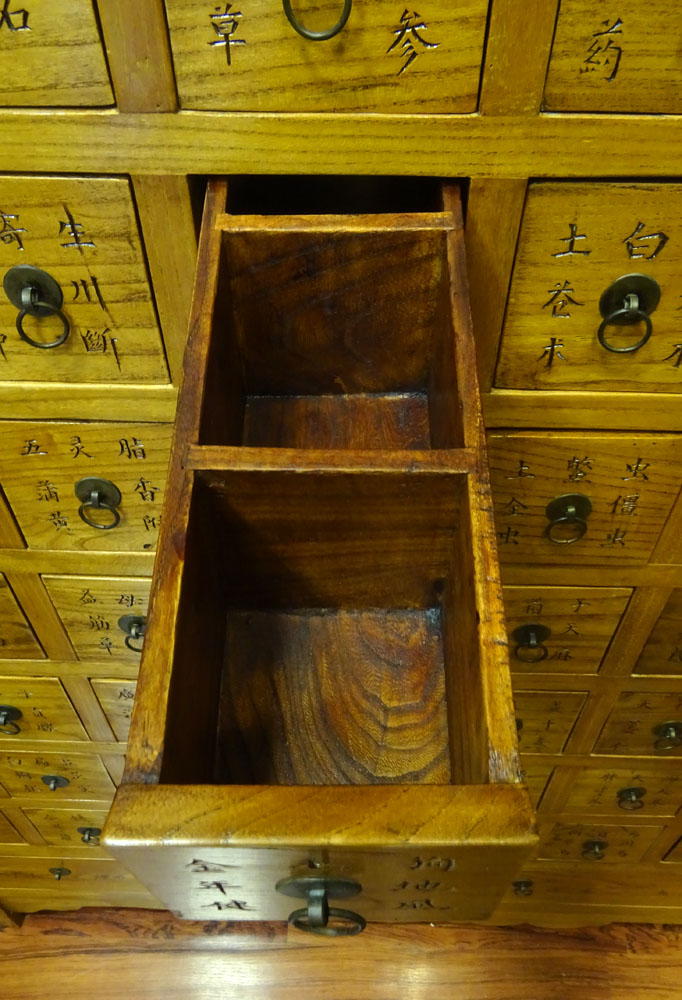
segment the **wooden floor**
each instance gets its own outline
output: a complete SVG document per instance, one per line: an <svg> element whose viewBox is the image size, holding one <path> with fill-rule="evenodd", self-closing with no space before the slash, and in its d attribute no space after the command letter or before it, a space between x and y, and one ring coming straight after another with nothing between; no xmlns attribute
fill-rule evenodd
<svg viewBox="0 0 682 1000"><path fill-rule="evenodd" d="M600 929L561 931L463 926L447 928L424 925L371 927L359 938L336 941L308 938L281 925L178 922L167 913L136 910L84 910L76 913L31 915L21 927L0 930L0 994L4 1000L188 1000L414 1000L636 1000L674 1000L682 996L682 928L616 924Z"/></svg>

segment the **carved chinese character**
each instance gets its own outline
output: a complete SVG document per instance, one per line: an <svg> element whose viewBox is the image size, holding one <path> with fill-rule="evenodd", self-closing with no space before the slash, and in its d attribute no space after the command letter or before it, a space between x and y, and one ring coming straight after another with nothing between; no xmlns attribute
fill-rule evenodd
<svg viewBox="0 0 682 1000"><path fill-rule="evenodd" d="M42 480L37 485L38 501L53 501L59 503L59 497L56 485L47 480Z"/></svg>
<svg viewBox="0 0 682 1000"><path fill-rule="evenodd" d="M639 222L633 232L623 240L627 248L628 256L632 259L642 258L650 261L654 259L659 255L669 238L664 232L659 232L642 235L645 225L643 222ZM637 242L638 241L657 241L656 245Z"/></svg>
<svg viewBox="0 0 682 1000"><path fill-rule="evenodd" d="M497 534L502 544L509 544L518 545L517 537L519 536L520 532L509 525L501 531L497 532Z"/></svg>
<svg viewBox="0 0 682 1000"><path fill-rule="evenodd" d="M664 361L673 361L672 367L679 368L682 363L682 344L677 343L673 347L673 351L662 360Z"/></svg>
<svg viewBox="0 0 682 1000"><path fill-rule="evenodd" d="M96 603L96 598L92 594L89 589L84 589L79 599L79 603L86 605Z"/></svg>
<svg viewBox="0 0 682 1000"><path fill-rule="evenodd" d="M212 890L213 889L218 891L223 895L227 895L227 891L230 890L240 889L242 887L237 885L231 885L222 881L199 881L199 888Z"/></svg>
<svg viewBox="0 0 682 1000"><path fill-rule="evenodd" d="M518 470L516 474L512 476L507 476L506 479L511 480L511 479L536 478L534 474L530 472L529 465L523 460L519 458Z"/></svg>
<svg viewBox="0 0 682 1000"><path fill-rule="evenodd" d="M142 519L142 522L146 531L150 531L155 530L158 528L161 519L160 516L145 515Z"/></svg>
<svg viewBox="0 0 682 1000"><path fill-rule="evenodd" d="M233 11L234 3L225 3L225 10L221 12L220 6L214 8L216 13L209 15L213 29L219 38L209 43L211 47L225 47L227 65L231 67L231 49L233 45L245 45L247 40L234 37L239 27L239 20L243 15L241 11Z"/></svg>
<svg viewBox="0 0 682 1000"><path fill-rule="evenodd" d="M574 248L577 241L587 239L586 234L578 234L577 229L577 224L573 223L569 223L569 228L570 236L561 238L559 242L568 243L568 249L554 253L551 256L555 258L560 258L575 255L589 255L592 250L578 250Z"/></svg>
<svg viewBox="0 0 682 1000"><path fill-rule="evenodd" d="M14 214L10 214L0 210L0 221L2 224L0 231L0 242L6 245L16 244L18 249L24 251L23 241L20 234L26 232L25 228L15 227L10 220L18 220L19 216Z"/></svg>
<svg viewBox="0 0 682 1000"><path fill-rule="evenodd" d="M109 637L105 636L99 639L100 640L98 645L111 656L114 645L112 641Z"/></svg>
<svg viewBox="0 0 682 1000"><path fill-rule="evenodd" d="M587 55L580 70L581 74L591 72L603 71L603 78L608 82L613 82L618 72L622 56L622 47L616 44L614 36L622 34L621 28L623 24L622 19L618 18L609 27L609 20L604 21L605 30L595 32L592 36L593 40L587 51Z"/></svg>
<svg viewBox="0 0 682 1000"><path fill-rule="evenodd" d="M430 899L424 899L422 900L416 900L402 901L397 905L396 909L421 910L445 910L450 908L447 906L435 906Z"/></svg>
<svg viewBox="0 0 682 1000"><path fill-rule="evenodd" d="M634 516L637 512L637 507L639 499L639 494L630 494L632 495L618 496L612 505L611 512L612 516L620 515L629 516Z"/></svg>
<svg viewBox="0 0 682 1000"><path fill-rule="evenodd" d="M31 30L28 22L30 14L28 10L24 8L10 11L9 7L12 0L4 0L2 9L0 12L0 29L6 27L12 32L27 30Z"/></svg>
<svg viewBox="0 0 682 1000"><path fill-rule="evenodd" d="M135 492L137 492L142 500L146 502L153 502L156 495L160 490L158 487L152 485L151 481L140 476L140 479L135 487Z"/></svg>
<svg viewBox="0 0 682 1000"><path fill-rule="evenodd" d="M102 631L108 631L110 628L110 623L100 615L91 615L89 617L89 626L91 630Z"/></svg>
<svg viewBox="0 0 682 1000"><path fill-rule="evenodd" d="M428 30L428 26L416 11L410 12L405 9L396 28L391 32L396 36L387 50L386 55L394 52L404 61L396 75L402 75L417 57L425 50L438 48L440 43L431 42L423 38L420 32Z"/></svg>
<svg viewBox="0 0 682 1000"><path fill-rule="evenodd" d="M68 528L68 518L58 510L52 512L48 515L48 519L55 529L57 531Z"/></svg>
<svg viewBox="0 0 682 1000"><path fill-rule="evenodd" d="M0 356L3 361L7 362L7 357L5 352L4 345L8 337L4 334L0 334Z"/></svg>
<svg viewBox="0 0 682 1000"><path fill-rule="evenodd" d="M560 635L574 635L579 636L580 634L573 623L569 623L564 631Z"/></svg>
<svg viewBox="0 0 682 1000"><path fill-rule="evenodd" d="M576 482L585 479L592 470L593 460L586 456L582 458L575 456L567 462L567 468L569 473L568 477L569 481Z"/></svg>
<svg viewBox="0 0 682 1000"><path fill-rule="evenodd" d="M589 607L591 602L578 598L577 598L574 605L572 609L574 613L579 613L583 607Z"/></svg>
<svg viewBox="0 0 682 1000"><path fill-rule="evenodd" d="M549 657L550 660L561 661L567 661L573 659L572 654L570 648L562 648L554 651L552 653Z"/></svg>
<svg viewBox="0 0 682 1000"><path fill-rule="evenodd" d="M455 859L446 857L432 857L425 859L420 856L413 860L412 864L409 866L411 870L419 870L423 868L436 869L445 872L454 870L456 866Z"/></svg>
<svg viewBox="0 0 682 1000"><path fill-rule="evenodd" d="M648 481L648 477L646 474L646 470L650 467L650 463L646 462L639 456L634 464L626 463L626 469L631 474L620 478L624 481L628 481L640 477L646 481Z"/></svg>
<svg viewBox="0 0 682 1000"><path fill-rule="evenodd" d="M508 515L513 516L518 515L521 510L529 510L528 506L524 504L513 496L503 507L503 509Z"/></svg>
<svg viewBox="0 0 682 1000"><path fill-rule="evenodd" d="M606 541L602 542L600 547L614 547L618 545L625 547L626 544L624 539L627 531L621 528L617 528L612 532L607 534Z"/></svg>
<svg viewBox="0 0 682 1000"><path fill-rule="evenodd" d="M120 448L119 457L125 457L129 459L146 459L146 454L144 444L139 438L132 437L132 445L127 439L123 438L119 440L119 444Z"/></svg>
<svg viewBox="0 0 682 1000"><path fill-rule="evenodd" d="M541 614L543 609L543 602L541 598L536 598L529 601L526 606L526 614L530 616L537 616Z"/></svg>
<svg viewBox="0 0 682 1000"><path fill-rule="evenodd" d="M84 248L95 248L96 244L91 241L84 240L84 227L82 223L76 222L74 217L66 204L62 205L68 220L59 222L59 235L67 234L71 238L71 242L66 242L61 244L62 248L77 248L82 255Z"/></svg>
<svg viewBox="0 0 682 1000"><path fill-rule="evenodd" d="M254 908L248 905L247 901L233 899L228 901L216 901L210 904L206 904L201 908L211 908L215 907L217 911L235 910L244 911L253 910Z"/></svg>
<svg viewBox="0 0 682 1000"><path fill-rule="evenodd" d="M21 451L21 455L27 456L30 455L45 455L48 453L41 449L39 445L35 439L29 439L31 440L26 440L24 446Z"/></svg>
<svg viewBox="0 0 682 1000"><path fill-rule="evenodd" d="M70 449L72 453L72 458L75 459L81 455L88 458L93 458L93 456L86 452L80 436L73 436L71 439Z"/></svg>
<svg viewBox="0 0 682 1000"><path fill-rule="evenodd" d="M87 279L80 279L71 281L74 291L72 302L79 301L82 293L83 297L82 302L89 302L97 301L103 310L106 311L107 307L102 294L97 277L92 275Z"/></svg>
<svg viewBox="0 0 682 1000"><path fill-rule="evenodd" d="M546 357L546 362L545 367L551 370L555 360L567 361L566 357L560 351L564 346L562 341L555 337L551 337L549 344L544 347L543 352L536 360L539 361Z"/></svg>
<svg viewBox="0 0 682 1000"><path fill-rule="evenodd" d="M102 331L88 328L85 332L81 331L79 332L87 353L100 353L104 354L107 352L108 340L108 334L112 331L107 327Z"/></svg>
<svg viewBox="0 0 682 1000"><path fill-rule="evenodd" d="M130 608L137 604L138 605L142 605L142 600L131 593L127 594L121 594L118 599L117 604L125 606Z"/></svg>
<svg viewBox="0 0 682 1000"><path fill-rule="evenodd" d="M205 873L217 873L226 872L235 866L203 861L199 859L194 859L184 867L192 872Z"/></svg>
<svg viewBox="0 0 682 1000"><path fill-rule="evenodd" d="M675 647L673 651L668 658L666 662L678 662L682 663L682 647Z"/></svg>
<svg viewBox="0 0 682 1000"><path fill-rule="evenodd" d="M568 308L571 305L580 307L584 305L572 297L575 293L569 282L564 280L563 284L558 281L552 288L547 291L551 298L543 305L543 309L552 305L552 318L570 318L571 314Z"/></svg>

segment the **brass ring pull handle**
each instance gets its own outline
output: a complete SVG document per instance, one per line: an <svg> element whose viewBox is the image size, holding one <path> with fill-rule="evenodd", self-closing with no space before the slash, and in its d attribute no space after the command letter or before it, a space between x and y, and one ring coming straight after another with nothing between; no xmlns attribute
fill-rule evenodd
<svg viewBox="0 0 682 1000"><path fill-rule="evenodd" d="M283 7L286 17L293 28L304 38L311 41L322 41L330 39L339 33L344 27L350 15L352 6L352 0L344 0L344 7L340 18L336 24L330 29L323 31L312 31L304 27L298 20L293 12L291 4L291 0L283 0Z"/></svg>
<svg viewBox="0 0 682 1000"><path fill-rule="evenodd" d="M71 870L61 866L58 867L52 867L49 869L50 875L51 873L58 882L63 878L67 877L72 874Z"/></svg>
<svg viewBox="0 0 682 1000"><path fill-rule="evenodd" d="M94 827L78 827L77 831L81 836L81 841L85 844L91 844L95 846L99 846L99 838L101 834L101 829Z"/></svg>
<svg viewBox="0 0 682 1000"><path fill-rule="evenodd" d="M86 477L75 484L74 491L81 503L78 510L79 517L89 526L99 530L111 530L117 527L121 520L121 516L116 508L121 502L121 493L117 486L109 481L98 477ZM103 523L93 519L89 512L91 510L101 510L106 511L113 516L108 522Z"/></svg>
<svg viewBox="0 0 682 1000"><path fill-rule="evenodd" d="M646 793L645 787L628 787L617 790L618 807L627 811L637 811L644 807L645 803L643 797Z"/></svg>
<svg viewBox="0 0 682 1000"><path fill-rule="evenodd" d="M613 353L633 353L646 344L652 334L653 326L650 315L656 308L660 300L661 290L657 282L649 276L640 274L629 274L618 279L601 296L599 307L603 319L598 331L598 339L603 348ZM609 326L632 326L642 321L646 324L644 335L634 344L618 347L606 340L606 331Z"/></svg>
<svg viewBox="0 0 682 1000"><path fill-rule="evenodd" d="M655 749L662 750L669 750L674 749L682 745L682 722L678 721L673 721L660 724L655 727L653 731L657 738L654 743Z"/></svg>
<svg viewBox="0 0 682 1000"><path fill-rule="evenodd" d="M142 652L143 641L146 630L147 621L144 616L134 615L124 615L118 621L118 627L126 634L125 643L126 647L133 652L138 654ZM133 645L133 641L141 640L139 647Z"/></svg>
<svg viewBox="0 0 682 1000"><path fill-rule="evenodd" d="M276 886L276 890L288 896L307 899L307 905L300 909L295 910L289 915L288 922L299 930L323 936L349 936L361 933L366 928L366 922L362 916L350 910L329 906L329 898L344 898L358 894L362 887L355 880L318 877L303 877L280 880Z"/></svg>
<svg viewBox="0 0 682 1000"><path fill-rule="evenodd" d="M529 897L533 895L534 889L534 882L531 880L522 879L513 882L512 885L516 897Z"/></svg>
<svg viewBox="0 0 682 1000"><path fill-rule="evenodd" d="M523 663L540 663L548 657L548 650L543 642L551 636L551 628L542 624L526 624L516 628L512 634L513 639L517 642L513 655Z"/></svg>
<svg viewBox="0 0 682 1000"><path fill-rule="evenodd" d="M49 774L41 776L41 781L53 792L60 788L67 787L70 783L69 779L60 775L53 775Z"/></svg>
<svg viewBox="0 0 682 1000"><path fill-rule="evenodd" d="M587 532L587 519L592 509L592 504L588 497L581 494L566 494L554 499L547 505L545 513L550 522L545 531L546 536L553 544L566 545L577 543ZM570 533L565 534L567 527Z"/></svg>
<svg viewBox="0 0 682 1000"><path fill-rule="evenodd" d="M11 736L18 735L21 731L20 727L15 720L22 718L22 712L18 709L12 706L0 705L0 733L6 735Z"/></svg>
<svg viewBox="0 0 682 1000"><path fill-rule="evenodd" d="M583 844L581 854L584 859L589 860L602 860L605 855L605 852L608 846L608 842L601 840L594 840L590 841L587 841Z"/></svg>
<svg viewBox="0 0 682 1000"><path fill-rule="evenodd" d="M16 321L16 327L21 339L33 347L44 350L59 347L66 341L70 332L70 321L62 311L63 295L60 285L48 273L29 265L17 265L6 272L3 283L4 290L12 303L19 311ZM35 317L56 317L61 321L62 331L56 339L49 342L35 340L27 334L24 328L24 319L29 315Z"/></svg>

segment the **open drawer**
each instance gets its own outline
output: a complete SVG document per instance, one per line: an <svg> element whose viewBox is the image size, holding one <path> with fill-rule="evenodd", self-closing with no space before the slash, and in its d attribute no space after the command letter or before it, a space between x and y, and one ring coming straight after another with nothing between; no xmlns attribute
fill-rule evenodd
<svg viewBox="0 0 682 1000"><path fill-rule="evenodd" d="M209 186L185 376L126 770L105 830L105 846L178 915L195 919L287 919L317 933L357 933L366 920L461 921L487 917L535 845L533 809L519 773L501 598L465 279L459 191L445 186L440 207L428 213L258 216L225 213L226 187L215 181Z"/></svg>

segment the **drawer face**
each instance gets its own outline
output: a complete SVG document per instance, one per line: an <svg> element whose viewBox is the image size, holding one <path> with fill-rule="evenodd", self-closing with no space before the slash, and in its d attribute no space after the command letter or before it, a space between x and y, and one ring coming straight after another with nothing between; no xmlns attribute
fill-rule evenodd
<svg viewBox="0 0 682 1000"><path fill-rule="evenodd" d="M553 766L535 764L532 757L521 757L521 775L528 788L534 807L537 808L553 771Z"/></svg>
<svg viewBox="0 0 682 1000"><path fill-rule="evenodd" d="M44 658L44 652L35 637L4 576L0 573L0 658L29 659L37 659Z"/></svg>
<svg viewBox="0 0 682 1000"><path fill-rule="evenodd" d="M128 680L104 679L97 678L91 680L91 684L113 731L117 739L122 742L126 742L128 738L133 705L136 689L136 682Z"/></svg>
<svg viewBox="0 0 682 1000"><path fill-rule="evenodd" d="M679 9L667 0L656 0L643 4L637 0L627 0L610 9L600 0L561 0L560 8L545 91L545 107L552 110L675 113L682 111L682 65L680 61Z"/></svg>
<svg viewBox="0 0 682 1000"><path fill-rule="evenodd" d="M622 692L619 697L594 747L594 753L600 753L633 756L645 755L667 757L682 757L682 693L638 692ZM664 731L658 727L664 727L669 723L676 723L680 733L679 745L676 738L666 740Z"/></svg>
<svg viewBox="0 0 682 1000"><path fill-rule="evenodd" d="M102 829L108 813L107 809L91 808L79 802L67 808L27 808L22 811L49 845L59 846L64 844L80 846L84 843L83 834L78 832L79 828L94 830ZM87 842L94 847L99 846L99 837L93 834Z"/></svg>
<svg viewBox="0 0 682 1000"><path fill-rule="evenodd" d="M672 849L666 856L663 861L667 862L682 863L682 838Z"/></svg>
<svg viewBox="0 0 682 1000"><path fill-rule="evenodd" d="M6 732L4 736L0 736L0 747L2 738L14 738L26 740L87 740L87 735L58 678L0 677L0 704L13 707L21 712L21 716L12 724L20 730L16 733ZM1 776L0 781L7 784Z"/></svg>
<svg viewBox="0 0 682 1000"><path fill-rule="evenodd" d="M647 765L635 764L628 766L585 768L577 774L568 796L562 807L562 811L614 816L626 819L627 813L634 813L638 816L674 816L682 805L682 768L665 770Z"/></svg>
<svg viewBox="0 0 682 1000"><path fill-rule="evenodd" d="M62 312L69 321L70 331L65 343L47 350L34 347L19 336L16 326L18 312L4 292L0 292L0 380L16 380L101 383L169 383L169 375L149 282L129 181L118 178L78 178L3 176L0 180L0 276L18 264L35 266L53 277L63 292ZM22 326L31 339L48 344L59 337L63 329L57 317L36 318L26 317ZM107 413L106 397L102 398L103 416Z"/></svg>
<svg viewBox="0 0 682 1000"><path fill-rule="evenodd" d="M506 619L510 645L510 662L513 671L541 671L580 673L596 673L632 593L631 589L620 588L529 587L507 586L503 592ZM534 629L535 624L542 626L551 633L544 639L544 631ZM524 634L513 635L516 630L524 630Z"/></svg>
<svg viewBox="0 0 682 1000"><path fill-rule="evenodd" d="M93 0L32 0L24 6L20 3L4 3L0 16L0 106L52 106L77 107L112 105L113 98L103 46L100 38Z"/></svg>
<svg viewBox="0 0 682 1000"><path fill-rule="evenodd" d="M94 659L109 658L138 664L140 657L141 640L130 638L130 646L126 645L127 632L118 624L121 618L132 616L146 617L151 582L148 578L130 577L92 577L44 575L42 579L80 659Z"/></svg>
<svg viewBox="0 0 682 1000"><path fill-rule="evenodd" d="M623 826L575 824L566 824L556 823L541 831L538 858L549 859L578 861L582 860L592 864L611 862L638 861L663 830L661 826Z"/></svg>
<svg viewBox="0 0 682 1000"><path fill-rule="evenodd" d="M7 422L3 422L4 448L0 457L0 480L29 547L38 549L123 551L153 549L156 544L166 477L172 427L166 424L64 423ZM116 508L120 517L119 525L105 532L84 522L79 515L80 502L75 492L76 483L90 477L107 480L115 485L123 498ZM110 525L116 515L106 510L96 511L91 507L83 510L90 519Z"/></svg>
<svg viewBox="0 0 682 1000"><path fill-rule="evenodd" d="M75 798L110 800L114 793L114 786L100 758L93 754L79 754L31 753L12 752L0 754L0 780L13 797L40 797L44 799L65 800ZM69 784L57 783L52 791L49 783L42 780L46 775L66 779Z"/></svg>
<svg viewBox="0 0 682 1000"><path fill-rule="evenodd" d="M644 562L649 559L682 482L682 438L674 435L537 433L489 434L489 457L500 562L577 565ZM592 510L584 511L584 525L577 516L556 513L551 524L546 510L550 502L569 495L586 498ZM557 538L579 536L570 544L550 541L549 531ZM565 529L559 518L566 515Z"/></svg>
<svg viewBox="0 0 682 1000"><path fill-rule="evenodd" d="M647 674L678 675L682 674L682 589L675 589L671 595L642 652L632 673L638 674Z"/></svg>
<svg viewBox="0 0 682 1000"><path fill-rule="evenodd" d="M25 842L6 816L0 811L0 844L19 844Z"/></svg>
<svg viewBox="0 0 682 1000"><path fill-rule="evenodd" d="M520 235L495 380L496 387L520 389L575 389L679 392L682 387L679 324L679 275L682 264L682 184L580 183L539 183L530 185ZM648 342L635 351L619 353L604 348L597 337L601 321L600 298L616 279L634 272L654 278L661 288L660 302L651 315L653 332ZM644 336L644 323L605 327L606 342L617 348L631 348Z"/></svg>
<svg viewBox="0 0 682 1000"><path fill-rule="evenodd" d="M418 12L385 1L354 2L348 23L335 37L321 44L302 38L287 21L280 0L253 0L247 6L206 4L201 0L165 0L181 106L189 109L251 111L342 111L410 113L473 112L476 108L488 5L487 0L462 0L454 5L446 0L433 0ZM292 5L303 27L316 31L328 30L338 22L343 6L342 0L303 0Z"/></svg>
<svg viewBox="0 0 682 1000"><path fill-rule="evenodd" d="M100 886L104 892L109 887L136 887L139 883L114 860L104 859L95 859L65 858L60 854L54 858L34 857L0 857L0 887L9 889L15 887L25 889L50 889L54 895L54 904L58 909L59 891L62 882L71 886ZM67 869L68 873L58 880L49 870L54 867Z"/></svg>
<svg viewBox="0 0 682 1000"><path fill-rule="evenodd" d="M525 755L536 753L560 753L563 749L587 697L585 692L561 692L523 691L514 693L514 703L516 712L520 751Z"/></svg>

